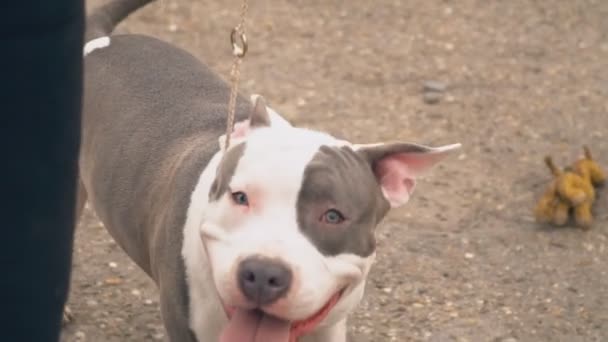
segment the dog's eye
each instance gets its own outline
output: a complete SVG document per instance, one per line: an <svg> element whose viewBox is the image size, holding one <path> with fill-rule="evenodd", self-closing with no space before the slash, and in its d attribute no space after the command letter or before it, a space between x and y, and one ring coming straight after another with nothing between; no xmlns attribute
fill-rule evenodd
<svg viewBox="0 0 608 342"><path fill-rule="evenodd" d="M235 204L239 205L248 206L249 204L247 195L243 192L239 191L232 193L232 198L235 203Z"/></svg>
<svg viewBox="0 0 608 342"><path fill-rule="evenodd" d="M322 221L328 224L333 224L333 225L342 223L345 219L343 215L338 210L334 209L330 209L324 213L322 217Z"/></svg>

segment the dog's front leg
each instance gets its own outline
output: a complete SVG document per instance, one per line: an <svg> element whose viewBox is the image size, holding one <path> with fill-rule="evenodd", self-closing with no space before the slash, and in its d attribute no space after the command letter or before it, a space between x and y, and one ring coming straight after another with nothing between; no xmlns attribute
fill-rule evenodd
<svg viewBox="0 0 608 342"><path fill-rule="evenodd" d="M184 291L176 291L177 287L170 284L160 284L160 307L162 318L167 336L166 336L165 340L169 342L198 342L194 334L189 327L189 316L187 308L188 307L183 305L188 302Z"/></svg>

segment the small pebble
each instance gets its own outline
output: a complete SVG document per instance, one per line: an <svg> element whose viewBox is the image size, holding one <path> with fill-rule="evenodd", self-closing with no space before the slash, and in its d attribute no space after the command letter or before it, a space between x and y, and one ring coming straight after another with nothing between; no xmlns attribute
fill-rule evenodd
<svg viewBox="0 0 608 342"><path fill-rule="evenodd" d="M105 283L108 285L118 285L122 283L124 281L120 278L116 277L110 277L105 279Z"/></svg>
<svg viewBox="0 0 608 342"><path fill-rule="evenodd" d="M474 258L475 255L472 253L465 253L465 255L464 255L466 259L470 259Z"/></svg>
<svg viewBox="0 0 608 342"><path fill-rule="evenodd" d="M86 334L85 333L81 331L77 331L74 336L77 340L81 341L85 340L86 336Z"/></svg>
<svg viewBox="0 0 608 342"><path fill-rule="evenodd" d="M424 84L424 91L427 92L444 92L447 88L447 84L443 82L439 81L431 80L430 81L426 81Z"/></svg>
<svg viewBox="0 0 608 342"><path fill-rule="evenodd" d="M430 92L425 92L423 96L423 99L425 103L430 104L434 104L438 103L441 99L443 95L439 92L435 92L434 91Z"/></svg>
<svg viewBox="0 0 608 342"><path fill-rule="evenodd" d="M108 265L110 268L117 268L118 264L117 266L117 263L113 262L109 262Z"/></svg>

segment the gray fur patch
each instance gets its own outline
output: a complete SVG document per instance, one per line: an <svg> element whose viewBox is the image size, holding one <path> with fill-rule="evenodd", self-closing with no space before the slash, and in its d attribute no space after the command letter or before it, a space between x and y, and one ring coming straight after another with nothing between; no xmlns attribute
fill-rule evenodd
<svg viewBox="0 0 608 342"><path fill-rule="evenodd" d="M322 254L330 256L346 253L367 257L375 251L375 228L391 207L383 195L369 163L364 156L354 151L349 147L334 147L322 146L305 169L303 180L297 202L297 219L301 231L318 249ZM346 217L344 221L338 224L327 224L320 219L328 209L336 209Z"/></svg>

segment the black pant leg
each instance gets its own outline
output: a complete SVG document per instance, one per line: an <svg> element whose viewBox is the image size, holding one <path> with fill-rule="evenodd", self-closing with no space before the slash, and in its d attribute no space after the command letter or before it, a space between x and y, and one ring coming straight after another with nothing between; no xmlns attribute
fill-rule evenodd
<svg viewBox="0 0 608 342"><path fill-rule="evenodd" d="M74 225L74 207L77 176L77 157L80 140L80 118L82 90L82 52L84 25L84 0L3 0L0 5L0 196L0 295L0 341L56 341L59 336L62 312L69 286Z"/></svg>

